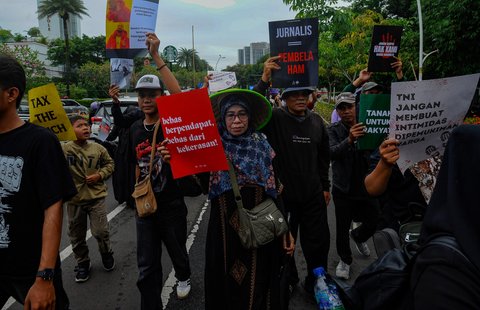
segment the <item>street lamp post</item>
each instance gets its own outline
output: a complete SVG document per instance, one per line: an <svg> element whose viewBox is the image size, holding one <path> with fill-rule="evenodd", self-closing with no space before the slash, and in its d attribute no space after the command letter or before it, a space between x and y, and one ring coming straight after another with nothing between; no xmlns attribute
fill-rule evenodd
<svg viewBox="0 0 480 310"><path fill-rule="evenodd" d="M227 57L225 57L220 54L215 66L215 71L217 71L217 67L220 60L220 59L224 59Z"/></svg>

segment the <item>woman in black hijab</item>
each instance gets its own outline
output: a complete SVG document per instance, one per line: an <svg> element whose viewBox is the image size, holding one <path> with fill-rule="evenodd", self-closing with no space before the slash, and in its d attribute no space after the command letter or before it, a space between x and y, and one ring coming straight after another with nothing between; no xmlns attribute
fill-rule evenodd
<svg viewBox="0 0 480 310"><path fill-rule="evenodd" d="M468 259L456 251L445 246L429 246L417 257L412 274L411 282L413 293L414 309L480 309L480 202L478 198L480 171L480 125L463 125L453 130L447 145L437 183L424 219L420 243L425 244L437 236L448 235L455 237L460 249Z"/></svg>

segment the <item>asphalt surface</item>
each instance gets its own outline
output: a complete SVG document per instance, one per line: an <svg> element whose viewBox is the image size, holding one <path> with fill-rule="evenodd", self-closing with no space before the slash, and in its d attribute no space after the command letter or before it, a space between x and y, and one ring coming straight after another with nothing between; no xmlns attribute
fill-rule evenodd
<svg viewBox="0 0 480 310"><path fill-rule="evenodd" d="M107 199L107 205L110 221L111 240L117 267L111 272L104 271L102 265L96 242L93 238L88 239L92 268L90 279L84 283L76 283L74 279L74 268L76 263L69 245L69 240L66 231L67 224L65 220L60 251L61 252L64 286L69 296L72 310L101 310L105 309L124 310L131 310L140 309L140 297L136 285L137 272L136 261L136 238L134 214L134 210L122 205L118 206L111 193ZM165 309L204 309L203 285L205 249L205 239L209 214L209 209L205 196L186 198L188 209L188 226L189 236L187 244L192 272L191 282L192 290L188 298L183 300L178 300L175 293L175 280L170 259L166 250L162 253L162 261L165 285L162 294ZM290 309L312 310L317 309L315 302L312 297L306 294L301 284L306 274L306 266L300 246L297 246L296 255L297 266L301 280L293 292L290 304ZM333 275L339 259L336 253L334 206L332 201L328 207L331 238L328 272ZM366 266L374 260L376 256L372 242L368 240L372 255L367 258L363 257L357 252L353 243L351 243L354 260L351 270L350 284ZM14 303L1 309L24 309L19 303Z"/></svg>

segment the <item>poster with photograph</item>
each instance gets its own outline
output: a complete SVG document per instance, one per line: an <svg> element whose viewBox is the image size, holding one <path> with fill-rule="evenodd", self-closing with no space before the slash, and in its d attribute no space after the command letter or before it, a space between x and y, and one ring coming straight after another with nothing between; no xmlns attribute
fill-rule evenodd
<svg viewBox="0 0 480 310"><path fill-rule="evenodd" d="M107 0L106 23L106 52L107 58L131 58L145 56L147 52L145 46L146 33L151 32L155 32L155 27L157 16L158 6L159 0Z"/></svg>
<svg viewBox="0 0 480 310"><path fill-rule="evenodd" d="M401 26L375 25L373 31L371 44L368 63L368 72L392 72L396 70L390 66L392 63L397 61L396 57L398 57L403 29Z"/></svg>
<svg viewBox="0 0 480 310"><path fill-rule="evenodd" d="M269 22L270 52L270 56L280 56L278 63L281 69L272 71L272 87L281 88L308 86L317 86L318 82L318 18L310 18L308 19L300 19Z"/></svg>
<svg viewBox="0 0 480 310"><path fill-rule="evenodd" d="M209 82L209 91L212 93L227 89L236 85L237 81L235 72L217 71L207 71L207 75L211 75L211 79Z"/></svg>
<svg viewBox="0 0 480 310"><path fill-rule="evenodd" d="M228 165L208 94L205 88L168 96L164 96L157 98L157 104L164 137L169 140L168 147L171 153L171 159L170 163L172 170L173 177L176 179L184 176L211 171L228 170Z"/></svg>
<svg viewBox="0 0 480 310"><path fill-rule="evenodd" d="M111 85L117 85L121 89L125 89L129 87L134 69L134 63L133 59L116 58L112 58L110 61L110 79Z"/></svg>

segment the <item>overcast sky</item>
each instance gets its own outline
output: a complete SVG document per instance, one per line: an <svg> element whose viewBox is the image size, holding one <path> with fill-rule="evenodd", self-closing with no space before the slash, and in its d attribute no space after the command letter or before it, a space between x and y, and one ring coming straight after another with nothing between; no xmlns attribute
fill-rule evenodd
<svg viewBox="0 0 480 310"><path fill-rule="evenodd" d="M168 45L179 47L192 48L192 24L194 28L195 47L200 57L207 60L212 67L214 67L220 55L225 56L219 61L218 70L222 69L229 65L233 65L238 62L237 50L254 42L269 42L268 27L268 21L293 19L295 15L281 0L160 0L156 27L156 31L161 41L161 50ZM32 27L38 27L37 11L37 0L0 0L2 5L0 12L0 27L10 30L14 33L23 33ZM83 0L90 17L84 17L81 23L82 33L90 36L105 35L105 18L106 0Z"/></svg>

